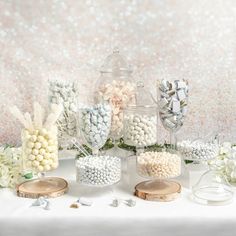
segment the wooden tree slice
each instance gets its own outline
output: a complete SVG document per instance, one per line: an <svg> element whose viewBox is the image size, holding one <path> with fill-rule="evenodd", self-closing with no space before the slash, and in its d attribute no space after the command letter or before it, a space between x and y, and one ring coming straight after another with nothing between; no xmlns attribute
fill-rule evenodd
<svg viewBox="0 0 236 236"><path fill-rule="evenodd" d="M142 182L135 186L135 193L134 193L136 196L145 200L154 201L159 201L166 202L174 200L180 195L181 191L181 185L178 183L173 181L169 181L163 180L164 181L155 180L153 181L148 181Z"/></svg>
<svg viewBox="0 0 236 236"><path fill-rule="evenodd" d="M46 178L32 180L21 183L17 188L17 194L19 197L32 198L37 198L42 197L53 198L58 197L64 194L68 191L68 185L67 181L61 178L57 177L44 177Z"/></svg>

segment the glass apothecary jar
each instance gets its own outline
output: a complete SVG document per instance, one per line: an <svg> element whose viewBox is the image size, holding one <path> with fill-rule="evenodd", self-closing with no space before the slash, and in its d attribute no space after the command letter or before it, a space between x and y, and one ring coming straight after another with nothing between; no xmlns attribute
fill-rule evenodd
<svg viewBox="0 0 236 236"><path fill-rule="evenodd" d="M96 90L95 97L98 101L107 101L111 105L112 109L112 113L111 128L109 137L115 141L119 141L122 136L123 126L123 112L126 107L130 105L135 104L135 92L136 88L135 84L132 79L132 71L123 57L120 53L118 49L114 49L112 54L107 57L100 71L101 75L99 80L96 86Z"/></svg>
<svg viewBox="0 0 236 236"><path fill-rule="evenodd" d="M27 171L32 171L35 173L42 173L56 169L58 166L58 149L57 132L57 128L58 127L54 126L49 129L44 128L40 130L36 129L30 131L25 129L22 130L22 164L23 170Z"/></svg>
<svg viewBox="0 0 236 236"><path fill-rule="evenodd" d="M156 106L151 106L145 105L147 106L130 106L124 110L124 143L128 145L139 147L143 147L153 145L156 143L157 139L157 110Z"/></svg>

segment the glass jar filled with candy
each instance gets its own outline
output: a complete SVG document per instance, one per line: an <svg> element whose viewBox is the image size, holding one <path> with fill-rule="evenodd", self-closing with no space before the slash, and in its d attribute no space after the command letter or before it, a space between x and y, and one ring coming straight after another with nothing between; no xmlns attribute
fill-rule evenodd
<svg viewBox="0 0 236 236"><path fill-rule="evenodd" d="M77 181L82 184L99 187L112 185L120 181L121 175L121 163L120 158L113 156L99 154L99 149L103 147L108 137L110 131L111 123L111 119L112 113L110 105L106 103L99 103L99 104L87 106L83 108L79 109L79 124L82 137L83 141L88 147L92 149L92 154L90 154L85 150L84 150L82 145L79 145L79 149L84 153L84 156L77 159L76 163Z"/></svg>
<svg viewBox="0 0 236 236"><path fill-rule="evenodd" d="M51 107L51 104L59 104L63 107L63 111L60 117L57 122L59 144L60 148L65 149L71 148L71 144L70 140L77 135L77 128L76 117L77 105L78 87L76 83L75 82L59 80L50 80L49 83L49 102Z"/></svg>
<svg viewBox="0 0 236 236"><path fill-rule="evenodd" d="M138 147L143 147L153 145L156 143L157 139L157 110L156 106L151 106L145 105L147 106L130 106L124 110L124 140L125 144Z"/></svg>
<svg viewBox="0 0 236 236"><path fill-rule="evenodd" d="M150 150L146 149L138 152L136 157L137 173L141 176L145 178L151 179L151 180L139 183L135 188L135 195L146 200L163 201L169 201L173 200L178 197L178 196L181 191L181 185L174 181L166 179L171 179L177 177L181 174L181 162L182 162L180 154L176 150L170 149L160 149Z"/></svg>
<svg viewBox="0 0 236 236"><path fill-rule="evenodd" d="M132 80L131 76L132 72L130 68L124 58L120 54L118 48L114 49L112 54L107 57L101 69L101 75L96 87L97 87L95 96L98 101L107 101L111 105L112 111L111 128L110 132L109 137L113 139L113 141L118 141L122 137L123 125L123 111L128 105L135 104L135 84Z"/></svg>
<svg viewBox="0 0 236 236"><path fill-rule="evenodd" d="M157 142L157 106L151 94L144 86L143 82L139 81L137 84L137 89L135 97L136 105L131 105L126 108L124 112L124 142L129 145L134 146L138 148L153 145Z"/></svg>
<svg viewBox="0 0 236 236"><path fill-rule="evenodd" d="M183 125L184 118L185 118L187 113L188 97L188 81L184 80L175 80L171 81L163 79L164 80L158 81L158 92L159 96L158 100L159 108L159 113L162 124L164 128L170 132L170 144L176 148L177 142L175 134Z"/></svg>
<svg viewBox="0 0 236 236"><path fill-rule="evenodd" d="M26 197L30 197L35 198L42 196L53 197L58 196L62 194L67 191L68 185L66 181L61 178L53 177L45 177L45 172L47 172L56 169L58 166L58 152L57 129L56 123L62 111L62 107L59 105L52 105L50 113L45 117L45 112L39 103L34 103L34 118L32 119L29 113L22 114L17 107L13 107L11 110L13 114L17 117L24 126L21 137L22 143L22 172L30 172L38 175L39 179L34 179L21 184L18 189L18 195Z"/></svg>

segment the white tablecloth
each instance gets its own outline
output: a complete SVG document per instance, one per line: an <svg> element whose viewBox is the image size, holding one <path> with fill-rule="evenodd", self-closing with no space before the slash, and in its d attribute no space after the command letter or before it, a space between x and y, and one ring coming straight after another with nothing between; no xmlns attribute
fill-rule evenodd
<svg viewBox="0 0 236 236"><path fill-rule="evenodd" d="M190 189L184 188L180 198L172 202L163 203L159 202L150 202L139 199L132 196L134 187L140 180L137 176L134 170L134 164L131 160L131 166L129 169L131 176L129 180L125 179L115 187L97 189L93 189L78 185L75 181L74 160L61 161L60 168L52 175L57 175L62 176L68 180L70 189L67 195L54 199L50 199L51 205L51 210L47 211L39 207L29 207L34 200L30 199L16 197L15 193L7 189L0 190L0 236L31 236L35 235L40 236L44 235L65 236L122 236L128 235L141 236L197 236L201 235L228 236L236 236L236 201L229 205L223 206L205 206L194 203L189 197L190 193ZM112 201L113 197L120 197L126 199L132 198L136 199L137 203L136 207L129 207L124 204L117 208L112 207L109 205ZM76 210L68 207L81 196L88 197L94 201L91 207L82 206ZM179 179L183 184L183 179Z"/></svg>

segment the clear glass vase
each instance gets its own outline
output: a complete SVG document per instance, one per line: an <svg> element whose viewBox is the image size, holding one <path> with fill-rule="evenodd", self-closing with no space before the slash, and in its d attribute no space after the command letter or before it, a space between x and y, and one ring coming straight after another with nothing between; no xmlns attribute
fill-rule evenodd
<svg viewBox="0 0 236 236"><path fill-rule="evenodd" d="M176 137L176 133L182 126L187 113L188 97L188 81L184 80L174 80L170 81L166 80L159 80L158 83L158 95L159 115L163 126L170 134L170 143L172 148L176 148L177 142Z"/></svg>

